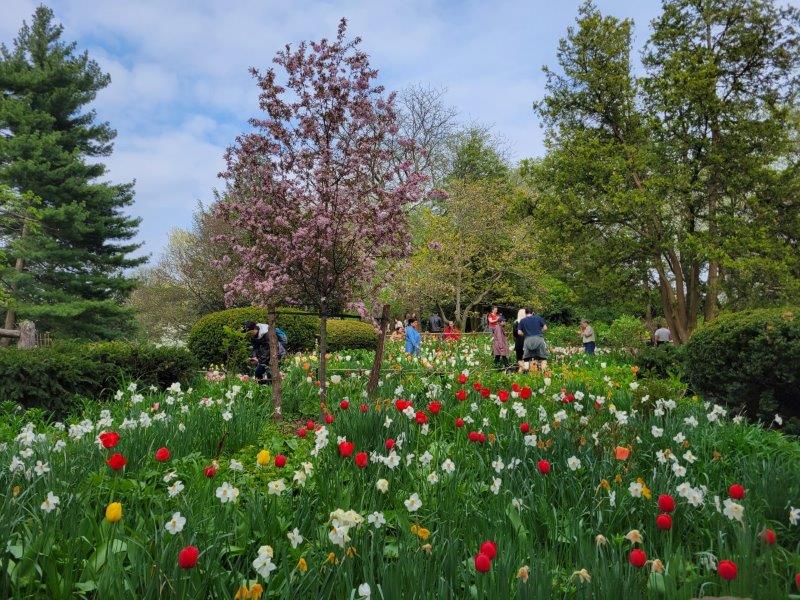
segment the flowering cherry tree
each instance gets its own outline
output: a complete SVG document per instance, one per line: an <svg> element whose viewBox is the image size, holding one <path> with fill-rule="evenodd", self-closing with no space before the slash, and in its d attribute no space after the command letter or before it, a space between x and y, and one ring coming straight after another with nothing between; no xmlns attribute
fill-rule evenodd
<svg viewBox="0 0 800 600"><path fill-rule="evenodd" d="M229 187L217 210L232 228L225 238L241 266L226 287L226 301L242 298L269 308L291 303L320 311L320 369L321 397L325 398L326 317L344 308L374 283L377 265L403 258L410 250L405 208L421 199L425 178L408 163L394 161L391 147L412 142L399 139L393 93L384 97L384 88L376 84L377 70L370 68L368 57L359 47L360 39L346 40L346 20L340 21L336 41L305 42L279 51L273 61L278 66L263 73L251 69L260 89L259 104L264 115L250 120L253 131L240 135L226 154L227 168L222 174Z"/></svg>

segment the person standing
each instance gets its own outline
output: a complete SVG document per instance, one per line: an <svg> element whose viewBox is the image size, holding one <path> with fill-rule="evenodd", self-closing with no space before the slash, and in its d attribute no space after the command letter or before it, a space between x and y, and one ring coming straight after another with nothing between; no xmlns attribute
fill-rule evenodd
<svg viewBox="0 0 800 600"><path fill-rule="evenodd" d="M437 338L439 338L443 328L443 322L440 316L436 313L432 313L428 318L428 329L430 333L435 334Z"/></svg>
<svg viewBox="0 0 800 600"><path fill-rule="evenodd" d="M456 341L460 340L461 334L459 330L454 326L454 321L448 321L447 325L444 329L444 339L447 341Z"/></svg>
<svg viewBox="0 0 800 600"><path fill-rule="evenodd" d="M405 349L406 353L416 356L419 355L421 348L421 337L418 330L419 324L416 319L412 319L405 329Z"/></svg>
<svg viewBox="0 0 800 600"><path fill-rule="evenodd" d="M653 341L655 346L660 346L660 345L672 342L672 338L670 329L663 324L654 332Z"/></svg>
<svg viewBox="0 0 800 600"><path fill-rule="evenodd" d="M494 362L496 367L502 365L503 368L507 368L509 364L508 355L509 357L509 348L504 330L498 319L496 319L493 324L490 325L492 336L492 349L494 357Z"/></svg>
<svg viewBox="0 0 800 600"><path fill-rule="evenodd" d="M586 354L592 356L595 354L596 344L596 338L594 330L586 319L582 319L580 323L580 332L582 339L584 350Z"/></svg>
<svg viewBox="0 0 800 600"><path fill-rule="evenodd" d="M547 329L547 325L542 317L534 313L532 309L526 307L526 316L519 324L518 329L518 333L524 337L523 348L523 360L525 364L534 361L541 363L541 367L545 368L547 360L549 356L543 334Z"/></svg>
<svg viewBox="0 0 800 600"><path fill-rule="evenodd" d="M512 325L513 329L514 347L517 362L520 370L523 368L524 340L524 336L519 331L519 324L526 316L526 312L524 308L519 308L516 319Z"/></svg>

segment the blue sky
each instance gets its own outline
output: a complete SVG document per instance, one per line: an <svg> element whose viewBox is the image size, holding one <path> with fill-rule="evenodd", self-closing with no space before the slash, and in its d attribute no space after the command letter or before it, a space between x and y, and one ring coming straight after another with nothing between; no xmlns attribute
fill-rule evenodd
<svg viewBox="0 0 800 600"><path fill-rule="evenodd" d="M395 91L417 82L447 89L446 102L458 109L462 121L487 123L507 141L512 160L543 153L542 132L530 106L543 92L542 64L554 64L557 41L574 20L580 0L435 1L417 0L394 1L190 0L58 0L49 3L65 27L65 39L77 41L112 76L112 84L98 96L95 109L118 130L115 153L108 161L113 181L136 180L136 202L130 212L143 219L139 235L145 253L157 258L173 228L188 226L197 201L209 202L213 189L222 186L217 176L223 165L223 152L258 109L256 88L247 68L268 66L276 50L290 42L334 36L338 19L348 17L351 34L360 35L385 86ZM637 47L646 41L649 21L659 13L658 0L599 0L598 4L605 13L634 18ZM24 19L29 19L37 3L30 0L3 0L0 39L9 44Z"/></svg>

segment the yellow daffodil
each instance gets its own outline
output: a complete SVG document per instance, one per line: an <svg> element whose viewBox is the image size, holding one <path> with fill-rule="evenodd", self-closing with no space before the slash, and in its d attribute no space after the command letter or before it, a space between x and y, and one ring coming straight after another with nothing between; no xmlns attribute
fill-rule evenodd
<svg viewBox="0 0 800 600"><path fill-rule="evenodd" d="M608 541L606 537L602 534L598 534L595 538L595 542L598 547L607 545Z"/></svg>
<svg viewBox="0 0 800 600"><path fill-rule="evenodd" d="M263 467L269 465L271 457L270 453L267 449L263 449L257 454L256 461L259 467Z"/></svg>
<svg viewBox="0 0 800 600"><path fill-rule="evenodd" d="M326 559L326 563L331 564L338 564L338 560L334 552L329 552Z"/></svg>
<svg viewBox="0 0 800 600"><path fill-rule="evenodd" d="M249 597L249 591L247 587L243 585L238 588L233 600L247 600Z"/></svg>
<svg viewBox="0 0 800 600"><path fill-rule="evenodd" d="M15 485L14 487L13 485L12 492L13 496L16 497L21 493L21 486L19 485Z"/></svg>
<svg viewBox="0 0 800 600"><path fill-rule="evenodd" d="M417 533L418 537L423 540L427 540L430 536L430 532L427 528L421 527L419 527Z"/></svg>
<svg viewBox="0 0 800 600"><path fill-rule="evenodd" d="M432 548L431 544L423 544L425 545L421 546L421 550L427 553L427 554L431 554L432 552Z"/></svg>
<svg viewBox="0 0 800 600"><path fill-rule="evenodd" d="M345 553L347 557L351 558L358 554L355 547L351 546L346 549Z"/></svg>
<svg viewBox="0 0 800 600"><path fill-rule="evenodd" d="M610 485L607 479L602 479L599 485L599 488L601 488L605 490L610 490Z"/></svg>
<svg viewBox="0 0 800 600"><path fill-rule="evenodd" d="M296 568L300 571L304 573L308 571L308 565L306 559L302 556L298 561Z"/></svg>
<svg viewBox="0 0 800 600"><path fill-rule="evenodd" d="M105 517L107 521L111 523L115 523L121 520L123 513L122 504L118 502L111 502L107 507L105 513Z"/></svg>

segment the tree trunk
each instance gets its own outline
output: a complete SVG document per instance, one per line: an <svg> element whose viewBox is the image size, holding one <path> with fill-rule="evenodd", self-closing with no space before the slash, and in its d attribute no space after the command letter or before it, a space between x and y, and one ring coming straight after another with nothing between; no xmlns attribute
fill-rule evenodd
<svg viewBox="0 0 800 600"><path fill-rule="evenodd" d="M713 320L717 316L718 308L719 283L720 277L720 269L717 261L713 260L709 262L709 272L707 286L706 302L705 306L704 317L706 322Z"/></svg>
<svg viewBox="0 0 800 600"><path fill-rule="evenodd" d="M278 341L276 329L276 315L274 309L270 308L268 312L267 323L268 321L268 337L270 352L270 370L272 382L272 394L274 413L274 419L278 421L282 420L281 403L281 375L279 365Z"/></svg>
<svg viewBox="0 0 800 600"><path fill-rule="evenodd" d="M4 327L6 329L13 329L15 324L16 316L15 310L9 306L5 316ZM15 263L15 271L20 274L24 268L24 259L21 257L17 257ZM0 347L7 347L11 344L11 339L6 337L0 337ZM13 300L17 289L17 284L15 280L10 287L9 294L11 299ZM21 235L24 239L27 229L27 225L23 224Z"/></svg>
<svg viewBox="0 0 800 600"><path fill-rule="evenodd" d="M390 317L390 304L384 304L380 322L380 331L378 339L373 363L367 387L367 391L369 398L373 397L377 389L383 359L385 340Z"/></svg>
<svg viewBox="0 0 800 600"><path fill-rule="evenodd" d="M327 401L327 377L326 373L327 361L327 309L324 298L321 305L320 325L319 348L319 370L318 372L320 384L320 400L321 404L326 405Z"/></svg>

